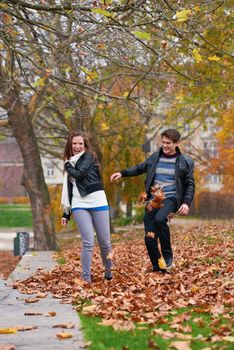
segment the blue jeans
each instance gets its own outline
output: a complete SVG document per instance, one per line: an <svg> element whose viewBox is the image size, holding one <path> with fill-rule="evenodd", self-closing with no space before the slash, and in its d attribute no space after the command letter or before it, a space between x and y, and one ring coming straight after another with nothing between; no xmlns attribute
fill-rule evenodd
<svg viewBox="0 0 234 350"><path fill-rule="evenodd" d="M164 258L171 257L173 256L172 248L171 246L170 231L169 227L167 223L168 221L167 217L169 213L177 211L177 203L176 198L168 198L163 201L164 206L160 208L154 209L150 212L146 210L144 218L145 238L145 242L149 257L153 267L158 267L158 259L160 258L161 254L158 248L158 238L161 246L161 251ZM149 232L154 232L154 237L148 237L147 234Z"/></svg>

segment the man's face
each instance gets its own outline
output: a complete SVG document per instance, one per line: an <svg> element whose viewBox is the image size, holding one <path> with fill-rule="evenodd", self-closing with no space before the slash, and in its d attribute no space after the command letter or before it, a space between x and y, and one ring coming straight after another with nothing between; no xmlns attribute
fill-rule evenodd
<svg viewBox="0 0 234 350"><path fill-rule="evenodd" d="M162 138L162 147L164 154L169 155L174 155L176 152L176 147L178 146L179 142L175 142L175 143L170 139L164 136Z"/></svg>

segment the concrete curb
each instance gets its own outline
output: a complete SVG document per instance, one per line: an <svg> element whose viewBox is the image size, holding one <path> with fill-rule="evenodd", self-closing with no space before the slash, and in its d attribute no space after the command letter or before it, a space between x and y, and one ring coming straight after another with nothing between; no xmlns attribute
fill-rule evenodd
<svg viewBox="0 0 234 350"><path fill-rule="evenodd" d="M0 308L1 312L0 323L0 328L13 328L17 326L35 326L38 328L27 331L19 331L13 334L0 334L0 345L7 344L13 344L17 350L55 350L77 350L82 349L84 344L81 329L80 321L76 312L70 304L61 304L59 299L54 298L50 293L46 298L42 298L39 302L31 304L24 303L24 300L29 297L33 297L33 295L22 294L16 289L12 289L12 283L17 280L24 279L31 276L38 268L42 268L47 271L54 267L56 263L53 259L53 252L29 252L23 256L20 262L10 276L7 281L0 280ZM76 326L72 329L52 328L57 324L66 324L71 322ZM63 332L72 333L72 338L61 340L57 338L56 334ZM39 313L42 315L25 316L25 313L30 311ZM54 317L46 317L47 313L51 311L57 312Z"/></svg>

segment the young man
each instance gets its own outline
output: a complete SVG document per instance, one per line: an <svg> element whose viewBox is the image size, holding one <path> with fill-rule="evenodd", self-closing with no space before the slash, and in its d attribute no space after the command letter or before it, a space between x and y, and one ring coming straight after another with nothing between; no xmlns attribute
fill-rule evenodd
<svg viewBox="0 0 234 350"><path fill-rule="evenodd" d="M170 237L170 231L167 223L169 214L177 212L181 215L187 215L193 198L195 188L194 179L194 162L188 157L181 154L178 146L181 135L176 129L166 129L161 135L162 145L160 149L152 154L149 158L133 167L111 174L111 181L115 181L123 177L137 176L146 172L146 179L145 183L147 196L150 200L151 187L157 184L161 187L166 197L161 208L152 208L149 203L146 207L144 219L145 235L145 242L150 259L153 267L153 271L157 271L166 272L159 267L158 261L162 254L166 264L167 269L172 267L173 259L173 255ZM158 240L159 238L161 249L161 254L158 248Z"/></svg>

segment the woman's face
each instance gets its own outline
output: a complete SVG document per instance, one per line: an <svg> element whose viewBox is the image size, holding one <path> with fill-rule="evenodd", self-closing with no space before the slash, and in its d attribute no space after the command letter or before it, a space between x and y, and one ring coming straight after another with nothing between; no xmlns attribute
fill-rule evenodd
<svg viewBox="0 0 234 350"><path fill-rule="evenodd" d="M72 151L73 155L76 155L84 151L85 149L84 140L82 136L74 136L72 140Z"/></svg>

